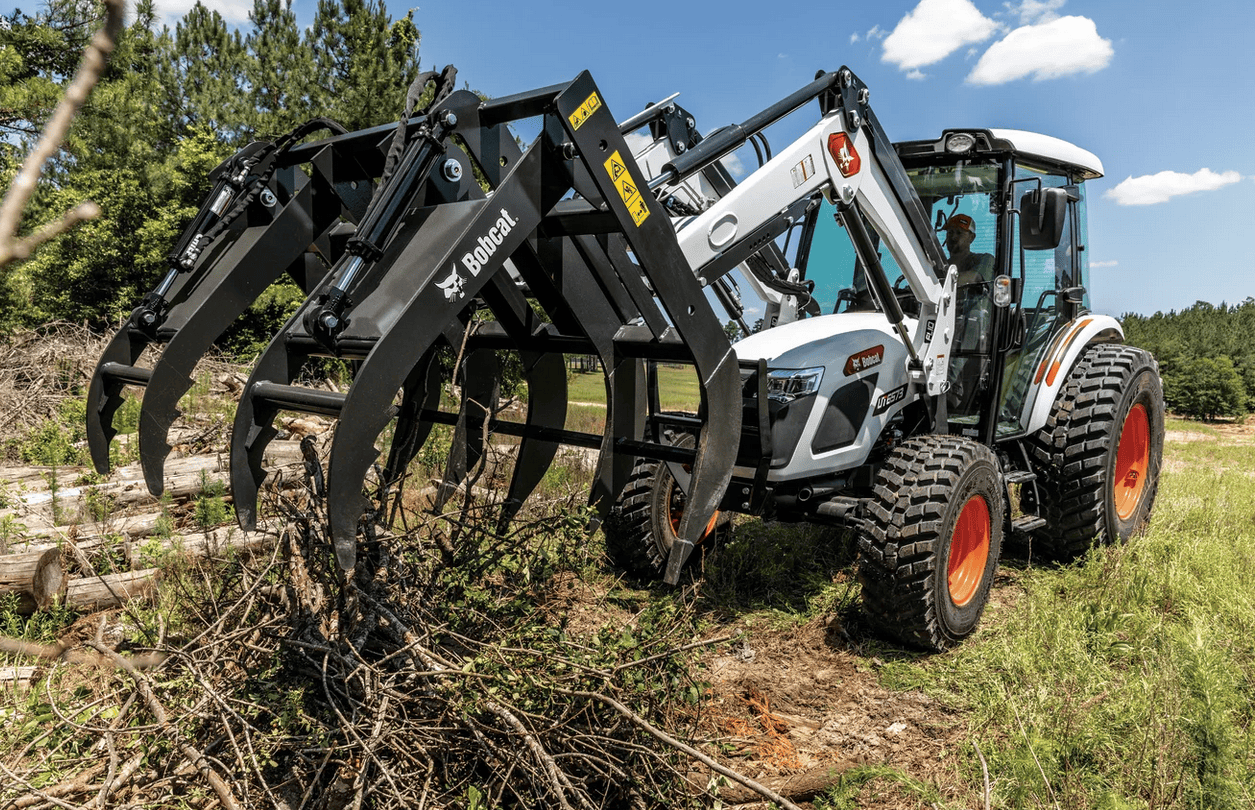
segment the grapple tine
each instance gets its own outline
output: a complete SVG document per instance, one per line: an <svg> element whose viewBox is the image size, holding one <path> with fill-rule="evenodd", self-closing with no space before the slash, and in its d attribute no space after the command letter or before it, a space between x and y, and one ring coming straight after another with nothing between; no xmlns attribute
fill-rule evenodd
<svg viewBox="0 0 1255 810"><path fill-rule="evenodd" d="M646 190L647 182L632 159L621 156L628 150L609 112L601 105L596 85L585 71L555 101L561 124L578 152L585 156L592 181L617 217L626 217L634 226L622 232L679 337L679 345L691 354L701 387L701 425L693 466L692 486L678 533L681 541L672 545L665 581L676 585L682 563L703 536L730 482L739 444L741 409L739 366L721 326L710 307L695 305L705 297L701 286L681 252L665 209ZM644 432L631 434L635 440Z"/></svg>
<svg viewBox="0 0 1255 810"><path fill-rule="evenodd" d="M149 492L158 497L164 489L164 462L171 448L167 441L170 428L179 415L178 401L193 386L192 369L221 333L286 270L295 277L305 276L305 250L316 237L335 226L338 219L325 216L316 224L312 218L312 193L307 183L277 212L273 221L248 228L215 263L229 272L210 273L196 291L191 311L178 321L177 329L152 369L152 376L142 404L139 431L141 465Z"/></svg>
<svg viewBox="0 0 1255 810"><path fill-rule="evenodd" d="M437 410L440 401L442 376L437 359L437 352L434 347L425 354L411 372L403 388L402 403L387 463L382 476L380 503L385 500L384 494L398 482L430 433L433 423L422 416L423 410Z"/></svg>
<svg viewBox="0 0 1255 810"><path fill-rule="evenodd" d="M96 367L89 388L86 412L86 427L88 446L94 467L98 473L104 474L110 471L109 445L117 431L113 424L114 416L125 400L121 393L128 381L112 372L116 370L129 369L135 372L147 372L133 367L150 340L137 330L132 329L129 318L107 346Z"/></svg>
<svg viewBox="0 0 1255 810"><path fill-rule="evenodd" d="M562 355L554 353L521 352L525 376L528 387L528 398L526 424L529 428L560 429L565 425L568 403L566 368ZM497 526L498 533L504 533L524 502L546 474L557 452L559 443L525 436L520 443L513 473Z"/></svg>
<svg viewBox="0 0 1255 810"><path fill-rule="evenodd" d="M233 500L238 524L246 531L255 530L257 520L257 502L259 489L266 476L263 463L265 449L277 433L272 423L279 410L265 398L256 394L258 383L267 383L275 380L290 381L294 376L281 331L271 342L255 366L236 411L231 440L231 479Z"/></svg>
<svg viewBox="0 0 1255 810"><path fill-rule="evenodd" d="M462 383L462 395L457 422L443 479L438 489L432 509L438 513L456 492L458 488L483 457L485 450L483 436L487 422L497 411L500 386L500 367L495 353L489 350L473 350L464 358L461 371Z"/></svg>
<svg viewBox="0 0 1255 810"><path fill-rule="evenodd" d="M362 510L361 489L375 452L374 444L391 416L389 405L411 368L406 359L427 351L449 322L463 308L462 300L476 296L494 274L504 271L504 259L516 251L539 224L546 208L540 197L542 151L533 144L489 202L465 203L472 216L433 266L440 269L419 283L416 291L398 313L395 302L387 302L391 323L375 344L361 366L344 402L340 425L333 440L327 477L331 531L340 564L349 568L355 557L355 537ZM369 312L369 298L359 307L358 318ZM481 243L491 235L491 252ZM469 266L460 259L472 256Z"/></svg>

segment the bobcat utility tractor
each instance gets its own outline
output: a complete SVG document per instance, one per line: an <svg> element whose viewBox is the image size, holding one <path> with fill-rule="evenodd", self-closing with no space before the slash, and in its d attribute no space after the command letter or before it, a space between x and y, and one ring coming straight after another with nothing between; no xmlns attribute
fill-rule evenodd
<svg viewBox="0 0 1255 810"><path fill-rule="evenodd" d="M437 423L455 427L439 509L484 454L488 433L518 436L511 480L500 501L497 528L503 532L565 443L600 451L590 499L614 559L637 572L676 584L695 547L729 531L731 513L847 526L858 532L863 600L872 622L907 643L939 650L972 633L984 608L1005 538L1013 532L1032 537L1034 551L1068 559L1097 542L1123 541L1146 525L1157 490L1164 426L1161 386L1154 358L1124 344L1120 324L1089 309L1085 182L1103 175L1101 162L1087 151L1046 135L987 128L945 130L937 140L891 144L869 105L869 89L847 68L826 74L742 123L701 136L689 114L669 99L619 122L587 71L568 82L487 101L456 87L454 68L419 77L398 126L353 132L316 120L272 144L252 144L214 173L216 188L171 255L171 270L112 341L93 378L88 424L93 457L103 472L124 387L146 386L139 448L150 490L161 491L169 431L196 358L285 269L309 295L256 362L238 408L231 443L231 481L238 520L252 529L277 413L294 410L339 419L326 456L306 458L326 502L335 556L345 571L358 565L361 526L386 514L408 464ZM594 355L605 376L608 415L603 435L566 430L566 355ZM702 398L697 414L662 411L655 372L659 361L693 366ZM516 352L527 384L526 417L518 422L496 412L500 351ZM320 356L353 361L356 374L346 393L301 385L303 364ZM774 156L762 133L772 122L818 101L819 121ZM741 284L761 301L764 328L732 344L722 327L728 317L744 325ZM748 141L764 157L760 166L737 184L718 161ZM456 414L439 407L450 373L461 381L462 402ZM510 124L539 119L539 136L523 148ZM382 467L375 446L390 423L394 438ZM625 136L646 127L649 144L633 152ZM161 349L151 369L135 365L149 345ZM421 110L414 105L427 82L436 88ZM464 357L452 371L439 358ZM333 135L309 143L319 127Z"/></svg>

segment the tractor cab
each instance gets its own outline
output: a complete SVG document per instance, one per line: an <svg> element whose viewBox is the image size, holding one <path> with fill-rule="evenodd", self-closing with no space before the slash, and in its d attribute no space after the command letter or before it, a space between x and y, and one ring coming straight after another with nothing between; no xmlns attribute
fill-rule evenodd
<svg viewBox="0 0 1255 810"><path fill-rule="evenodd" d="M1094 154L1059 139L1024 131L998 130L947 130L939 140L901 142L894 146L948 260L958 268L958 302L947 397L950 431L988 443L1023 436L1053 346L1089 307L1086 217L1084 181L1102 176L1102 164ZM813 299L806 311L812 316L877 309L864 269L829 203L824 202L811 213L799 241L797 263L805 278L814 284ZM875 222L866 222L905 313L912 316L915 303L889 241L880 238Z"/></svg>

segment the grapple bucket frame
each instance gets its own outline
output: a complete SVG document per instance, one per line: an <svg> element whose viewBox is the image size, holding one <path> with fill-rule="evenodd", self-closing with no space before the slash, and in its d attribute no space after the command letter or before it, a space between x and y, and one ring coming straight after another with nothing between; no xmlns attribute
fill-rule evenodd
<svg viewBox="0 0 1255 810"><path fill-rule="evenodd" d="M623 487L635 457L661 458L689 465L692 473L687 505L665 576L672 584L723 498L740 442L741 384L737 360L696 276L680 250L669 215L653 195L591 77L584 72L571 82L484 103L455 95L431 113L427 143L412 148L440 149L446 162L391 193L407 203L370 255L341 260L258 361L238 411L232 442L232 477L238 516L246 528L256 520L256 491L264 475L261 461L279 409L335 414L341 418L330 450L327 484L332 537L341 566L355 565L357 528L364 512L363 483L377 455L374 443L394 413L396 392L405 391L400 410L419 422L456 422L457 417L412 404L415 368L468 320L465 306L478 297L497 319L467 340L467 350L511 348L545 379L552 378L564 352L597 354L606 374L608 408L606 434L600 437L562 429L566 389L538 391L533 385L526 423L493 422L489 428L524 437L515 476L538 481L558 442L599 448L598 479L591 499L606 511ZM687 450L660 443L646 436L645 358L693 364L702 394L697 448ZM313 353L358 358L362 362L346 395L329 394L292 385L305 359ZM521 155L504 123L541 115L543 132ZM444 171L449 162L465 163L467 158L448 144L456 134L494 189L486 199L468 169ZM535 316L507 267L512 267L551 319L547 324ZM512 510L534 484L511 482ZM336 293L344 304L328 330L327 307ZM528 445L544 448L524 462Z"/></svg>

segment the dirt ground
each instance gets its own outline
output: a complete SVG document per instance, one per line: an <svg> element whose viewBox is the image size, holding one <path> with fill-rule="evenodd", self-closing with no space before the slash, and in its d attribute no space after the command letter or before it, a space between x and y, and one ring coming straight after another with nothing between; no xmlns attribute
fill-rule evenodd
<svg viewBox="0 0 1255 810"><path fill-rule="evenodd" d="M801 625L781 626L754 615L710 629L709 638L735 636L735 641L712 646L703 653L697 677L709 685L697 724L709 753L716 753L723 764L766 784L785 786L789 777L819 786L833 783L837 775L859 765L887 766L921 782L935 786L945 800L964 807L973 798L959 774L966 757L962 748L967 728L962 713L918 691L893 691L880 686L880 670L887 662L860 650L857 634L847 633L837 615L820 616ZM543 610L571 635L591 635L608 622L631 624L633 612L606 599L606 586L581 582L573 577L554 586ZM876 780L864 786L859 798L862 806L906 810L931 806L889 780ZM1013 571L1000 575L991 598L995 612L1013 602L1018 592ZM711 774L693 771L690 780L705 786Z"/></svg>
<svg viewBox="0 0 1255 810"><path fill-rule="evenodd" d="M958 784L958 753L966 727L960 714L919 692L894 692L879 686L879 659L864 659L851 651L836 620L820 618L798 627L781 630L751 629L737 646L709 657L707 674L713 693L706 725L714 738L728 747L731 763L752 777L761 778L830 769L845 770L856 765L886 765L936 787L949 799L965 790ZM881 795L875 806L913 808L921 806L919 799L904 795L894 798Z"/></svg>

